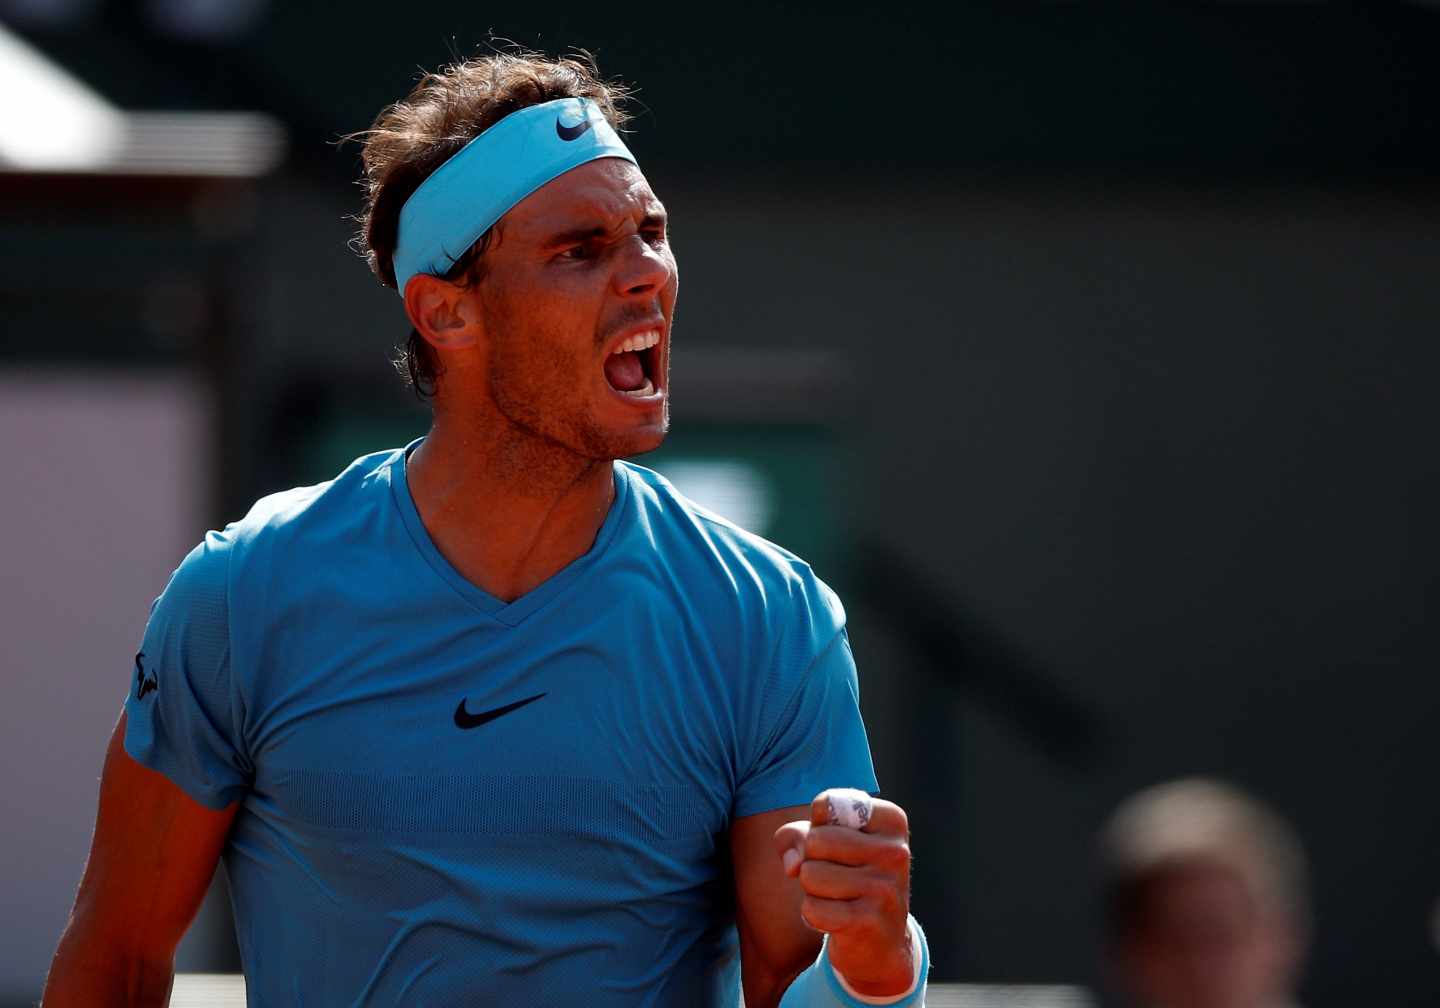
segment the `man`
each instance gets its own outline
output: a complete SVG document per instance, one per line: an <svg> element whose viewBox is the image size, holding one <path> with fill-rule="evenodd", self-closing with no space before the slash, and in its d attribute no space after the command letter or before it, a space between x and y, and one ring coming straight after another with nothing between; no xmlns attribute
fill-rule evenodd
<svg viewBox="0 0 1440 1008"><path fill-rule="evenodd" d="M1303 856L1289 828L1270 811L1233 788L1215 781L1190 779L1150 788L1129 799L1113 816L1104 834L1105 898L1116 975L1136 1004L1157 1008L1280 1008L1291 1005L1307 934Z"/></svg>
<svg viewBox="0 0 1440 1008"><path fill-rule="evenodd" d="M877 798L840 603L802 561L688 502L658 475L616 459L654 449L668 430L670 332L678 281L663 208L618 136L620 93L579 62L504 54L471 61L427 77L366 134L364 242L373 271L401 293L413 328L406 367L435 410L429 434L406 448L362 457L331 482L271 496L189 554L155 605L131 677L135 683L107 755L92 853L50 976L45 1005L163 1004L171 981L173 952L223 852L252 1005L440 1004L733 1005L770 1005L922 1004L927 959L923 936L908 914L908 830L903 810Z"/></svg>

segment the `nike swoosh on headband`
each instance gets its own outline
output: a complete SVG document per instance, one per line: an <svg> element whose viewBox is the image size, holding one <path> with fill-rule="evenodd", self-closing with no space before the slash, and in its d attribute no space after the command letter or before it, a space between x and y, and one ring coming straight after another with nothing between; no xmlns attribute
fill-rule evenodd
<svg viewBox="0 0 1440 1008"><path fill-rule="evenodd" d="M558 116L555 123L556 133L562 141L574 141L582 135L592 127L592 120L587 117L575 126L564 126Z"/></svg>

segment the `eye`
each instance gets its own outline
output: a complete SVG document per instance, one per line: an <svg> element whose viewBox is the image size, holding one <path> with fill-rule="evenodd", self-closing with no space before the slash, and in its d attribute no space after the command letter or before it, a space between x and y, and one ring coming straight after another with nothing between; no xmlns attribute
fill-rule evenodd
<svg viewBox="0 0 1440 1008"><path fill-rule="evenodd" d="M585 260L593 257L593 251L587 242L585 243L568 248L558 253L557 258L574 261Z"/></svg>
<svg viewBox="0 0 1440 1008"><path fill-rule="evenodd" d="M647 243L653 245L665 244L667 238L666 230L664 226L654 226L656 227L647 228L642 232Z"/></svg>

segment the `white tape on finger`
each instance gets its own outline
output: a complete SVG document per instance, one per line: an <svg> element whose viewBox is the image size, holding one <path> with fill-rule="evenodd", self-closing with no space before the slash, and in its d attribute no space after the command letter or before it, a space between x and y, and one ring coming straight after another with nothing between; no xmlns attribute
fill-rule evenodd
<svg viewBox="0 0 1440 1008"><path fill-rule="evenodd" d="M873 800L870 795L857 789L838 788L827 790L826 798L828 808L827 822L832 825L838 825L863 831L870 821L873 808Z"/></svg>

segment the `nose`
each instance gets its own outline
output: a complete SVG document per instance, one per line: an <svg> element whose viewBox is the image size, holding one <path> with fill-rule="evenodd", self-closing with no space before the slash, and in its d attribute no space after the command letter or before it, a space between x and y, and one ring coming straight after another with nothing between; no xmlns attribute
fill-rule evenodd
<svg viewBox="0 0 1440 1008"><path fill-rule="evenodd" d="M616 271L615 280L618 292L626 296L652 295L667 286L674 275L675 265L666 245L655 246L641 234L630 236L620 267Z"/></svg>

